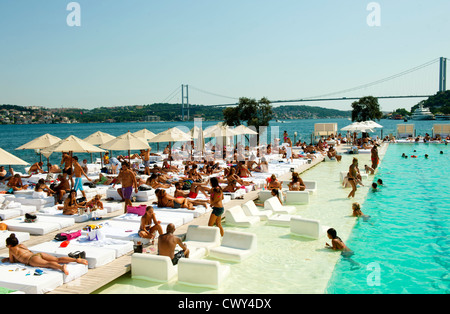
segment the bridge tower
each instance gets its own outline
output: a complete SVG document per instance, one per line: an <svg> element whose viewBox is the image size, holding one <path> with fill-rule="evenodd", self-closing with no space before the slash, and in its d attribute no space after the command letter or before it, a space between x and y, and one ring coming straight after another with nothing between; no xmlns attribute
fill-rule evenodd
<svg viewBox="0 0 450 314"><path fill-rule="evenodd" d="M185 108L187 112L187 119L189 122L190 116L189 95L189 89L188 85L184 85L184 83L181 87L182 97L182 121L185 121ZM185 96L185 92L186 90L186 94Z"/></svg>
<svg viewBox="0 0 450 314"><path fill-rule="evenodd" d="M446 82L447 58L441 57L440 59L440 63L439 82L439 92L445 92L446 90Z"/></svg>

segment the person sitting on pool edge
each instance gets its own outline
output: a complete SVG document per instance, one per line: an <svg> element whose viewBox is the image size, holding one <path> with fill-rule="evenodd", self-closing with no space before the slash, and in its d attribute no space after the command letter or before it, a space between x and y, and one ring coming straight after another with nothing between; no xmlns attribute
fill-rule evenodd
<svg viewBox="0 0 450 314"><path fill-rule="evenodd" d="M189 250L186 245L182 242L180 238L174 235L175 230L175 226L172 222L167 226L166 233L159 236L158 241L158 255L164 256L168 256L172 261L172 265L177 265L180 258L189 258ZM176 245L178 245L183 249L180 251L175 254Z"/></svg>

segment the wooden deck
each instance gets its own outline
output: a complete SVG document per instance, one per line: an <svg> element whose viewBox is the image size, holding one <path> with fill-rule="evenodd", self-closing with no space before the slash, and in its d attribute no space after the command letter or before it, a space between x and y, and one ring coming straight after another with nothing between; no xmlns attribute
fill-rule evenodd
<svg viewBox="0 0 450 314"><path fill-rule="evenodd" d="M89 269L87 274L72 282L63 285L46 294L90 294L120 277L130 272L131 268L131 257L134 252L129 252L128 254L116 259L110 263L101 267L93 269ZM53 240L56 234L65 231L82 229L88 222L84 222L64 229L41 236L31 236L29 240L23 243L28 247L44 242ZM177 228L175 234L183 238L189 225L208 225L209 213L195 219L190 223ZM229 201L225 205L225 209L230 208L233 206L242 204L250 200L254 200L258 198L258 191L253 191L245 194L244 199L237 199ZM301 165L296 168L297 172L301 173L313 167L321 162L324 158L318 158L310 164ZM122 211L109 214L103 221L122 214ZM0 249L0 256L8 256L8 249ZM290 173L289 173L280 178L283 179L290 179Z"/></svg>

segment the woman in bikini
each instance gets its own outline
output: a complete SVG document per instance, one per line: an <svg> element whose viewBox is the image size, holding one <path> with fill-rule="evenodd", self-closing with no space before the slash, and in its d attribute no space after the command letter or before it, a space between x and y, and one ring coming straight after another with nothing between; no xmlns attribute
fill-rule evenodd
<svg viewBox="0 0 450 314"><path fill-rule="evenodd" d="M222 217L221 217L224 212L223 201L222 203L223 197L223 193L222 189L219 185L219 181L215 176L210 179L211 188L210 199L210 203L213 210L211 214L209 219L208 226L212 226L216 225L219 229L222 236L224 235L224 230L221 223Z"/></svg>
<svg viewBox="0 0 450 314"><path fill-rule="evenodd" d="M342 251L342 256L343 254L346 258L354 254L352 250L348 248L342 240L337 236L337 231L333 228L331 228L327 230L327 236L331 241L331 245L327 243L326 244L326 248L331 249L335 251Z"/></svg>
<svg viewBox="0 0 450 314"><path fill-rule="evenodd" d="M161 235L164 233L161 226L161 221L156 220L156 216L153 210L153 206L147 206L145 214L141 217L141 221L140 228L138 233L141 238L145 238L153 240L156 236L156 232L157 232ZM153 222L153 227L152 225Z"/></svg>
<svg viewBox="0 0 450 314"><path fill-rule="evenodd" d="M69 257L60 257L58 258L48 254L44 253L34 253L22 244L21 245L13 232L6 240L6 246L9 250L9 257L2 260L3 263L8 261L11 263L22 263L29 266L36 267L49 268L62 271L67 275L69 274L66 264L74 262L81 264L88 265L88 261L84 259L78 258L77 259Z"/></svg>
<svg viewBox="0 0 450 314"><path fill-rule="evenodd" d="M56 193L55 192L47 186L44 179L40 179L36 185L35 188L34 192L46 192L47 196L51 196Z"/></svg>
<svg viewBox="0 0 450 314"><path fill-rule="evenodd" d="M303 181L300 177L297 172L293 172L292 175L292 180L289 184L289 190L292 191L305 191L306 187L306 186Z"/></svg>
<svg viewBox="0 0 450 314"><path fill-rule="evenodd" d="M349 170L347 178L349 184L351 185L352 189L348 196L348 198L354 197L356 192L357 188L356 184L358 179L357 177L358 173L358 167L357 169L358 163L358 162L357 158L353 158L353 161L349 168Z"/></svg>
<svg viewBox="0 0 450 314"><path fill-rule="evenodd" d="M204 201L198 200L189 200L186 198L182 196L174 197L168 194L167 193L166 191L161 189L156 189L155 193L158 199L157 203L158 207L184 208L186 208L189 210L195 210L194 205L202 205L206 207L208 203L205 199Z"/></svg>

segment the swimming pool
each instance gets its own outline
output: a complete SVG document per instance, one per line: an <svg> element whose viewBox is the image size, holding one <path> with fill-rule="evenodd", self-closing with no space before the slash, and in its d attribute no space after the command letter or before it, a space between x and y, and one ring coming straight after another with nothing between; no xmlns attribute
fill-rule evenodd
<svg viewBox="0 0 450 314"><path fill-rule="evenodd" d="M340 253L325 249L325 242L330 242L325 236L318 240L310 240L292 235L289 228L284 227L268 226L265 221L250 228L238 228L225 225L226 230L238 230L257 234L258 249L255 255L240 263L233 263L221 262L231 265L231 274L219 290L197 288L179 284L175 281L164 284L153 283L141 280L134 280L127 274L96 292L105 294L114 293L131 294L150 293L202 293L251 294L270 294L323 293L332 274L335 265L340 257ZM350 190L341 188L339 176L340 171L347 171L353 157L352 155L344 155L342 162L323 162L301 175L304 180L316 180L318 184L317 194L311 197L309 205L298 206L297 214L305 218L318 219L324 226L333 226L344 241L348 238L357 218L351 217L351 205L352 201L364 202L373 176L367 180L365 186L358 189L355 200L346 199ZM357 156L360 161L360 167L369 162L370 154L361 154Z"/></svg>
<svg viewBox="0 0 450 314"><path fill-rule="evenodd" d="M450 192L449 167L450 151L448 146L433 144L391 144L376 175L384 180L384 186L376 193L369 192L362 209L363 213L372 217L367 222L359 218L346 244L356 253L351 259L341 258L337 264L327 289L327 293L405 293L438 294L450 292ZM404 153L408 155L407 159L400 157ZM423 156L429 154L428 160ZM410 158L413 154L418 158Z"/></svg>

